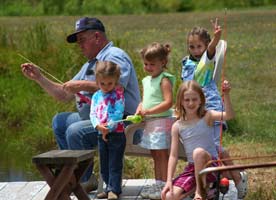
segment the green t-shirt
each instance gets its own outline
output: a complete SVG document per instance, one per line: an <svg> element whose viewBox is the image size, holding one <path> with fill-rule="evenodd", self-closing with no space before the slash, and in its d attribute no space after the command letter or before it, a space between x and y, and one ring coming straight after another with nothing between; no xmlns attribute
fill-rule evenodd
<svg viewBox="0 0 276 200"><path fill-rule="evenodd" d="M149 109L159 104L163 101L164 101L163 96L163 94L161 88L161 82L163 78L167 78L171 81L172 87L174 86L175 82L175 76L172 75L166 72L162 72L158 77L153 78L150 76L145 77L142 81L143 87L143 105L142 103L143 109ZM160 117L171 116L172 114L172 109L170 109L164 112L152 115L154 117Z"/></svg>

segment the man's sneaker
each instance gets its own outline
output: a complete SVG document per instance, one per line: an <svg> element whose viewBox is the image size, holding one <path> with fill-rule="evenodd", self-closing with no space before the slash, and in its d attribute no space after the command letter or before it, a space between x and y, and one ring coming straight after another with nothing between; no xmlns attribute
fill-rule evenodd
<svg viewBox="0 0 276 200"><path fill-rule="evenodd" d="M144 199L148 199L149 197L149 195L152 191L153 193L154 187L154 185L145 185L140 193L140 196Z"/></svg>
<svg viewBox="0 0 276 200"><path fill-rule="evenodd" d="M244 171L242 171L240 172L241 180L236 186L238 194L238 198L241 199L242 199L246 196L247 192L248 178L248 176L246 172Z"/></svg>
<svg viewBox="0 0 276 200"><path fill-rule="evenodd" d="M152 192L150 192L149 197L149 199L154 200L161 200L161 193L164 186L164 184L162 183L160 184L156 184L154 188L154 191Z"/></svg>
<svg viewBox="0 0 276 200"><path fill-rule="evenodd" d="M92 174L89 179L88 181L81 183L81 185L87 193L88 193L97 189L98 187L98 182L96 176L93 174Z"/></svg>

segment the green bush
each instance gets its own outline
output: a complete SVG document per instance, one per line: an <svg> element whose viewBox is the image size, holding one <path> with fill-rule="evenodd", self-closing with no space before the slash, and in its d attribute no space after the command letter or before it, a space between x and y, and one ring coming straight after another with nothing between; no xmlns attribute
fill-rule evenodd
<svg viewBox="0 0 276 200"><path fill-rule="evenodd" d="M203 1L193 0L150 0L152 1L144 0L94 0L54 0L16 0L10 1L2 0L0 11L0 15L5 16L27 16L50 15L103 15L126 14L162 13L190 11L197 10L217 10L225 8L231 9L234 8L245 8L263 6L271 6L276 5L275 0L222 0L218 1L214 0L207 0Z"/></svg>

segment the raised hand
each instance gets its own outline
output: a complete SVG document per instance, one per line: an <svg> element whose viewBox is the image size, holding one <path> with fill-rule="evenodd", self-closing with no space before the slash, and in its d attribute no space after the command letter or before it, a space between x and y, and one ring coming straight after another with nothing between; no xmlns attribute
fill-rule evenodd
<svg viewBox="0 0 276 200"><path fill-rule="evenodd" d="M228 94L230 92L231 88L231 87L230 83L226 80L224 80L224 82L222 84L222 91L226 94Z"/></svg>
<svg viewBox="0 0 276 200"><path fill-rule="evenodd" d="M214 33L214 37L220 39L222 32L221 26L219 25L218 21L219 21L217 17L215 20L211 20L211 25L212 23Z"/></svg>

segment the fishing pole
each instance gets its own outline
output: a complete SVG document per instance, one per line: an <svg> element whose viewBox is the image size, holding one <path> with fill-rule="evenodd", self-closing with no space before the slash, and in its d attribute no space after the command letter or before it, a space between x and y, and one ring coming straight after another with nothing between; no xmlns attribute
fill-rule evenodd
<svg viewBox="0 0 276 200"><path fill-rule="evenodd" d="M48 72L41 67L34 63L30 60L24 56L22 54L18 53L19 56L28 62L32 64L44 73L46 74L58 82L62 84L65 83L63 82Z"/></svg>
<svg viewBox="0 0 276 200"><path fill-rule="evenodd" d="M223 60L221 74L221 89L222 95L221 99L222 103L221 111L220 128L220 136L219 153L219 159L221 159L222 155L222 150L223 132L223 119L224 101L224 92L222 86L225 79L225 75L226 61L226 48L224 49ZM227 10L225 7L224 20L224 28L223 37L226 42L227 40Z"/></svg>
<svg viewBox="0 0 276 200"><path fill-rule="evenodd" d="M46 74L56 81L61 84L64 84L64 82L63 82L57 78L53 75L48 72L41 67L34 63L29 59L22 55L23 54L18 53L19 56L28 62L32 64L44 73ZM79 92L76 93L76 94L80 99L80 100L85 102L90 105L91 103L90 97L89 99L88 97L84 95Z"/></svg>
<svg viewBox="0 0 276 200"><path fill-rule="evenodd" d="M143 119L141 115L128 115L125 119L114 121L108 122L111 123L110 125L114 123L124 122L125 121L129 121L133 123L138 123L142 122Z"/></svg>

